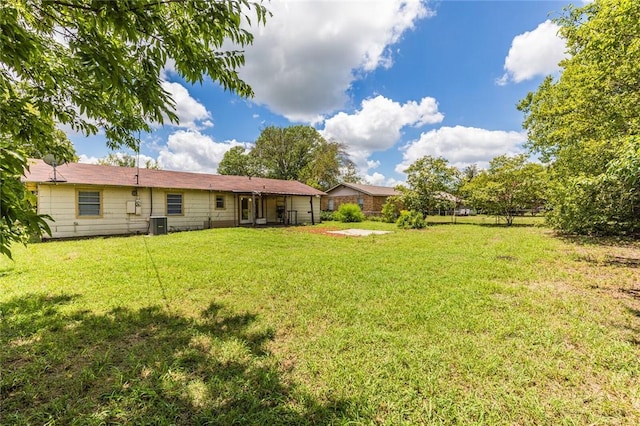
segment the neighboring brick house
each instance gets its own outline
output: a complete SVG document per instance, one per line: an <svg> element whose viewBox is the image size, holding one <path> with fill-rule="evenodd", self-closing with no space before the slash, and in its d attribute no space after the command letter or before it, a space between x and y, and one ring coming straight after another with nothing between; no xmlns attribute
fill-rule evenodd
<svg viewBox="0 0 640 426"><path fill-rule="evenodd" d="M325 211L336 211L341 204L348 203L358 204L365 215L380 215L387 198L394 195L399 195L399 192L390 187L367 185L363 184L341 183L326 191L327 196L322 196L321 201L321 209Z"/></svg>

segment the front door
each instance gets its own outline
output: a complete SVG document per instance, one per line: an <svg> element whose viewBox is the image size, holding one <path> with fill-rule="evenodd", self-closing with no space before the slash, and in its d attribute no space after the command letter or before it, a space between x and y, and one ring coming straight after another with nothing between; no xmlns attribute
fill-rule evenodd
<svg viewBox="0 0 640 426"><path fill-rule="evenodd" d="M249 224L253 223L252 219L253 217L253 213L252 198L250 197L240 196L240 224Z"/></svg>

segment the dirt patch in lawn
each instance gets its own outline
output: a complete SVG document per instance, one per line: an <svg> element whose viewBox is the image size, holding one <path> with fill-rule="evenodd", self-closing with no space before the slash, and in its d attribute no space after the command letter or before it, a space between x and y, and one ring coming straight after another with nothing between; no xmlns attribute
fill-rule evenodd
<svg viewBox="0 0 640 426"><path fill-rule="evenodd" d="M324 228L314 227L302 226L300 227L293 227L288 229L293 232L300 232L314 234L322 234L336 236L340 236L344 237L344 235L331 234L328 232L339 230L339 228L335 227L328 227Z"/></svg>
<svg viewBox="0 0 640 426"><path fill-rule="evenodd" d="M297 228L291 228L294 230L300 232L305 232L315 234L322 234L337 237L357 236L357 237L370 235L375 234L377 235L390 233L391 231L368 230L364 229L342 229L335 227L317 228L319 227L299 227Z"/></svg>

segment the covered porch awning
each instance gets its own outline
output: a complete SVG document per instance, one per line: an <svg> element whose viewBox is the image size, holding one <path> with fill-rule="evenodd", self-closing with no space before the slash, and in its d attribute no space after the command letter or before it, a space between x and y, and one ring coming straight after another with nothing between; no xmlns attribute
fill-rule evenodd
<svg viewBox="0 0 640 426"><path fill-rule="evenodd" d="M294 194L287 194L264 191L254 191L250 192L242 191L233 191L235 196L237 207L237 219L239 225L248 225L252 226L261 225L295 225L299 224L299 217L305 214L310 214L311 223L315 224L316 218L313 210L320 207L320 195ZM308 199L308 210L306 207L304 212L299 211L300 207L300 202L293 203L295 198L299 199L302 197Z"/></svg>

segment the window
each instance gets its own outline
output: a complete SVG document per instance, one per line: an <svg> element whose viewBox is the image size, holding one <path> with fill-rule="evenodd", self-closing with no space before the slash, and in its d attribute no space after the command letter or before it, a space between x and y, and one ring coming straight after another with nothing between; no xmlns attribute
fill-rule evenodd
<svg viewBox="0 0 640 426"><path fill-rule="evenodd" d="M358 198L358 205L362 211L363 209L364 211L364 199L362 198Z"/></svg>
<svg viewBox="0 0 640 426"><path fill-rule="evenodd" d="M101 191L78 191L77 195L78 205L77 216L101 216Z"/></svg>
<svg viewBox="0 0 640 426"><path fill-rule="evenodd" d="M217 195L215 199L215 208L218 209L224 209L225 207L225 201L224 196L220 195Z"/></svg>
<svg viewBox="0 0 640 426"><path fill-rule="evenodd" d="M167 215L183 215L183 194L167 194L166 197Z"/></svg>
<svg viewBox="0 0 640 426"><path fill-rule="evenodd" d="M333 211L334 209L334 201L333 199L329 199L328 202L328 209L329 211Z"/></svg>

